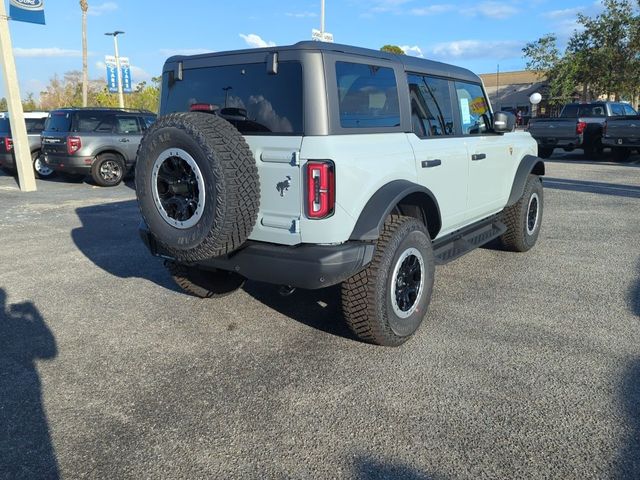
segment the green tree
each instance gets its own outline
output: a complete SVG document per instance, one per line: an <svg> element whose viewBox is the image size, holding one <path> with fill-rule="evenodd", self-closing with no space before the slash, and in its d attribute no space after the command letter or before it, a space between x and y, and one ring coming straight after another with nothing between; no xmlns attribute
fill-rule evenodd
<svg viewBox="0 0 640 480"><path fill-rule="evenodd" d="M0 98L0 111L7 111L8 109L8 105L7 100L5 97L1 97L3 98Z"/></svg>
<svg viewBox="0 0 640 480"><path fill-rule="evenodd" d="M527 60L527 69L541 73L547 77L550 87L550 96L557 101L567 101L579 91L583 101L604 95L630 99L638 94L637 78L640 73L640 17L637 3L629 0L603 0L603 10L593 17L577 14L577 21L581 28L575 31L569 40L566 49L561 54L555 35L547 35L534 42L527 44L523 49L524 56Z"/></svg>
<svg viewBox="0 0 640 480"><path fill-rule="evenodd" d="M32 93L28 93L27 98L22 100L23 111L28 112L30 112L38 110L38 106L37 103L34 98L34 94Z"/></svg>
<svg viewBox="0 0 640 480"><path fill-rule="evenodd" d="M398 46L388 44L383 46L380 50L383 51L396 54L403 55L406 53Z"/></svg>

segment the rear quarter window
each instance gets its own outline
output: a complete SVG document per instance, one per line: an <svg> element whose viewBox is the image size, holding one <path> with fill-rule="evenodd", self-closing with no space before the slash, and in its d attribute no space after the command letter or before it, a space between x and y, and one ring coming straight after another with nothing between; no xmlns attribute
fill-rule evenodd
<svg viewBox="0 0 640 480"><path fill-rule="evenodd" d="M392 127L400 126L400 116L399 101L396 77L392 68L339 61L336 65L336 77L338 92L340 119L341 128L369 128Z"/></svg>

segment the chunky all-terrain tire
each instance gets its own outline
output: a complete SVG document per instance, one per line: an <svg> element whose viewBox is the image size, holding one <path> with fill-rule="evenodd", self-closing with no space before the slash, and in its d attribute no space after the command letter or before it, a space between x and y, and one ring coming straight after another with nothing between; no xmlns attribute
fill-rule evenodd
<svg viewBox="0 0 640 480"><path fill-rule="evenodd" d="M551 157L554 151L554 148L550 147L540 147L539 145L538 150L538 155L540 158L547 159Z"/></svg>
<svg viewBox="0 0 640 480"><path fill-rule="evenodd" d="M32 163L34 171L35 176L40 179L51 178L57 173L45 163L43 153L39 150L32 153Z"/></svg>
<svg viewBox="0 0 640 480"><path fill-rule="evenodd" d="M167 261L166 265L174 281L186 292L192 295L202 298L219 298L230 294L241 288L247 279L234 272L219 270L212 271L199 269L185 265Z"/></svg>
<svg viewBox="0 0 640 480"><path fill-rule="evenodd" d="M539 176L530 174L527 180L522 197L513 205L506 208L503 212L502 219L507 227L507 232L500 237L502 245L508 250L520 252L524 252L530 250L535 244L539 235L542 221L544 203L542 182Z"/></svg>
<svg viewBox="0 0 640 480"><path fill-rule="evenodd" d="M256 223L260 197L259 177L255 160L247 143L235 127L225 120L212 114L197 112L171 114L161 117L146 133L139 147L135 175L136 191L141 213L151 232L164 249L179 261L193 262L230 253L240 247L247 239Z"/></svg>
<svg viewBox="0 0 640 480"><path fill-rule="evenodd" d="M426 314L431 297L433 287L435 264L431 242L428 231L424 224L411 217L392 215L386 221L377 243L373 260L366 269L350 278L342 284L342 307L346 322L353 333L360 339L366 342L386 346L398 346L407 341L417 330ZM412 301L402 303L404 292L412 290L414 294L409 296ZM419 286L415 292L416 264L419 268L420 281ZM411 285L412 280L415 287L403 290L402 285Z"/></svg>
<svg viewBox="0 0 640 480"><path fill-rule="evenodd" d="M120 155L112 153L105 153L98 156L91 168L91 175L93 180L97 185L105 187L111 187L120 184L125 174L125 164L123 159Z"/></svg>

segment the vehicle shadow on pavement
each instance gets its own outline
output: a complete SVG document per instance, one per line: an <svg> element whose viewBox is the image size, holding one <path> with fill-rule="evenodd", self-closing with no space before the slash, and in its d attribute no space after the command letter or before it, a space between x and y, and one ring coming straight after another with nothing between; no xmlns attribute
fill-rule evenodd
<svg viewBox="0 0 640 480"><path fill-rule="evenodd" d="M317 290L305 290L299 289L289 296L279 295L279 286L256 282L247 282L244 291L260 302L278 312L298 322L332 335L355 340L355 338L345 323L340 304L340 287L336 286Z"/></svg>
<svg viewBox="0 0 640 480"><path fill-rule="evenodd" d="M640 187L631 185L619 184L568 179L544 177L543 182L544 188L570 191L608 195L632 198L640 198Z"/></svg>
<svg viewBox="0 0 640 480"><path fill-rule="evenodd" d="M619 167L625 167L640 168L640 163L635 163L635 161L629 162L614 162L610 160L599 161L587 160L584 159L580 156L571 156L567 154L561 158L545 159L545 163L553 163L571 165L577 164L606 166L609 165Z"/></svg>
<svg viewBox="0 0 640 480"><path fill-rule="evenodd" d="M59 478L58 464L49 430L46 413L43 403L41 385L36 362L40 360L50 360L56 357L57 351L55 338L34 304L30 302L8 305L6 292L0 288L0 478L28 478L55 479Z"/></svg>
<svg viewBox="0 0 640 480"><path fill-rule="evenodd" d="M79 250L98 267L119 278L143 278L170 290L179 290L164 267L162 261L152 256L143 243L138 234L138 227L141 219L136 200L129 200L77 208L76 213L82 224L79 228L72 229L71 235L74 242Z"/></svg>
<svg viewBox="0 0 640 480"><path fill-rule="evenodd" d="M426 474L410 466L392 463L387 463L382 461L364 457L359 457L355 459L354 474L354 478L361 480L389 480L393 479L414 480L438 480L443 479L446 477Z"/></svg>
<svg viewBox="0 0 640 480"><path fill-rule="evenodd" d="M630 364L624 377L624 382L621 391L621 402L626 411L629 431L625 446L620 453L620 462L617 473L616 478L623 479L640 478L640 356Z"/></svg>

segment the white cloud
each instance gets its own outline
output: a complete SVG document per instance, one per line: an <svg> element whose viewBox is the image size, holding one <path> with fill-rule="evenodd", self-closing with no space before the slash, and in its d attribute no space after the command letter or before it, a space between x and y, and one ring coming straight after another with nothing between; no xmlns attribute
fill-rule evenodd
<svg viewBox="0 0 640 480"><path fill-rule="evenodd" d="M462 13L468 15L477 16L475 15L483 16L494 19L506 19L520 12L516 7L496 1L487 1L467 9L463 8L461 10Z"/></svg>
<svg viewBox="0 0 640 480"><path fill-rule="evenodd" d="M298 18L312 18L317 17L317 14L313 12L298 12L294 13L290 12L285 13L285 15L289 17Z"/></svg>
<svg viewBox="0 0 640 480"><path fill-rule="evenodd" d="M435 4L429 6L411 9L410 12L413 15L422 16L435 15L448 12L453 10L456 8L452 5L448 4Z"/></svg>
<svg viewBox="0 0 640 480"><path fill-rule="evenodd" d="M543 17L550 19L563 19L567 17L573 17L583 10L583 8L578 7L574 8L570 8L549 11L542 14Z"/></svg>
<svg viewBox="0 0 640 480"><path fill-rule="evenodd" d="M522 54L523 43L518 41L497 41L493 42L480 40L463 40L436 44L430 50L431 54L435 57L442 59L466 59L489 58L499 59L520 57Z"/></svg>
<svg viewBox="0 0 640 480"><path fill-rule="evenodd" d="M276 45L275 42L270 41L266 41L256 34L251 33L247 35L243 34L239 34L241 38L243 38L247 44L249 46L253 48L259 48L272 47Z"/></svg>
<svg viewBox="0 0 640 480"><path fill-rule="evenodd" d="M181 49L162 49L158 52L163 56L168 57L179 55L195 55L214 52L214 50L201 48L187 48Z"/></svg>
<svg viewBox="0 0 640 480"><path fill-rule="evenodd" d="M413 0L375 0L371 3L372 5L369 11L371 13L384 13L389 12L400 13L400 7L412 1Z"/></svg>
<svg viewBox="0 0 640 480"><path fill-rule="evenodd" d="M96 16L100 16L104 14L109 13L116 11L119 7L117 3L113 2L106 2L99 5L89 5L88 15Z"/></svg>
<svg viewBox="0 0 640 480"><path fill-rule="evenodd" d="M398 47L403 50L406 55L418 57L423 58L424 56L422 51L420 47L416 45L417 46L411 46L405 45Z"/></svg>
<svg viewBox="0 0 640 480"><path fill-rule="evenodd" d="M13 51L15 57L39 58L50 57L82 57L82 50L63 49L55 47L51 47L49 48L14 48Z"/></svg>

